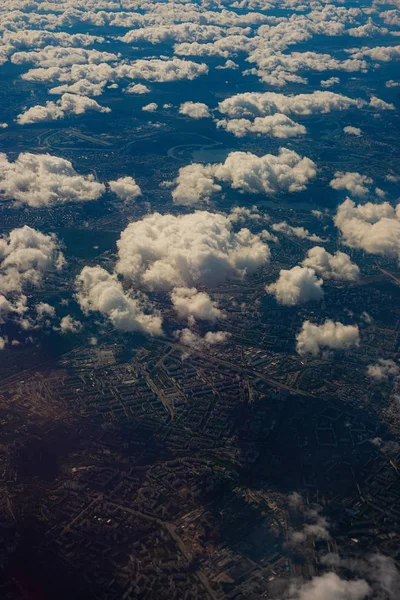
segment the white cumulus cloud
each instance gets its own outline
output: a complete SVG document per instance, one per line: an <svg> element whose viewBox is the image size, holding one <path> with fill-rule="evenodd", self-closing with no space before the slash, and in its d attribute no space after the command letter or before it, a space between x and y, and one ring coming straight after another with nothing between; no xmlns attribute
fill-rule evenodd
<svg viewBox="0 0 400 600"><path fill-rule="evenodd" d="M123 232L117 244L119 259L116 266L116 271L128 279L150 290L171 290L176 287L194 287L198 285L215 285L230 277L243 277L248 273L252 273L268 262L270 255L269 248L260 235L253 235L246 227L235 233L232 224L227 216L203 211L198 211L192 214L174 216L155 213L140 220L129 224Z"/></svg>
<svg viewBox="0 0 400 600"><path fill-rule="evenodd" d="M137 331L151 335L162 335L162 318L157 314L149 314L145 312L143 307L137 298L132 297L123 287L115 275L108 273L103 267L84 267L76 279L77 293L77 299L84 313L98 312L110 320L114 327L122 331L131 332Z"/></svg>
<svg viewBox="0 0 400 600"><path fill-rule="evenodd" d="M324 294L322 288L323 280L318 278L314 270L306 267L296 266L289 270L282 269L276 282L266 286L267 293L274 295L278 303L287 306L294 306L301 303L320 300Z"/></svg>
<svg viewBox="0 0 400 600"><path fill-rule="evenodd" d="M313 269L318 275L324 279L330 279L344 281L356 281L359 279L360 271L359 267L353 263L348 255L339 251L335 252L333 255L326 251L323 247L316 246L308 250L305 260L304 258L302 265Z"/></svg>
<svg viewBox="0 0 400 600"><path fill-rule="evenodd" d="M303 322L302 328L296 337L296 349L299 354L304 355L310 354L316 357L323 349L341 350L345 350L359 345L359 331L358 326L345 325L340 322L335 322L331 320L326 320L323 324L319 325L307 321Z"/></svg>
<svg viewBox="0 0 400 600"><path fill-rule="evenodd" d="M112 192L114 192L118 197L125 202L129 202L133 201L142 194L140 187L136 182L135 179L129 176L125 176L113 181L109 181L109 186Z"/></svg>
<svg viewBox="0 0 400 600"><path fill-rule="evenodd" d="M18 202L37 208L59 203L91 201L99 198L105 190L105 186L95 180L94 175L79 175L75 170L70 161L48 154L21 153L14 162L9 162L6 154L0 152L0 191L4 196L12 198Z"/></svg>

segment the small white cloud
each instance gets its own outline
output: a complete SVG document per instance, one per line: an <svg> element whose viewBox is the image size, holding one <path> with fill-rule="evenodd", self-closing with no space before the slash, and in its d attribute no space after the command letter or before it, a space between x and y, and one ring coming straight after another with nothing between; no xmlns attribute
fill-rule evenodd
<svg viewBox="0 0 400 600"><path fill-rule="evenodd" d="M149 112L155 112L158 108L158 107L157 103L153 102L142 107L142 111Z"/></svg>
<svg viewBox="0 0 400 600"><path fill-rule="evenodd" d="M179 113L183 115L188 116L194 119L210 118L211 116L208 106L206 104L198 102L186 102L180 105Z"/></svg>
<svg viewBox="0 0 400 600"><path fill-rule="evenodd" d="M348 134L349 135L357 136L357 137L361 136L363 132L362 131L361 129L353 126L345 126L343 129L344 133Z"/></svg>
<svg viewBox="0 0 400 600"><path fill-rule="evenodd" d="M126 176L128 177L122 177L116 180L109 182L109 186L112 192L114 192L118 197L120 199L125 202L133 202L136 198L142 194L140 187L132 177Z"/></svg>

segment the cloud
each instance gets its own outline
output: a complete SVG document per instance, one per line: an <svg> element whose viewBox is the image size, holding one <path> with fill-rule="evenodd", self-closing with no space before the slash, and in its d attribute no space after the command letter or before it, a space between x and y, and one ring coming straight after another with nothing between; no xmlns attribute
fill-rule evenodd
<svg viewBox="0 0 400 600"><path fill-rule="evenodd" d="M124 36L118 39L126 43L133 44L140 42L147 42L153 44L159 44L173 41L175 42L211 41L218 38L225 33L222 28L214 25L205 25L187 22L170 25L157 25L129 31Z"/></svg>
<svg viewBox="0 0 400 600"><path fill-rule="evenodd" d="M104 43L104 38L100 36L95 36L87 34L70 34L66 32L53 32L42 30L37 30L28 29L16 31L4 31L2 38L3 44L9 44L15 49L22 50L20 49L43 48L47 46L70 47L85 47L93 45L95 43Z"/></svg>
<svg viewBox="0 0 400 600"><path fill-rule="evenodd" d="M40 68L61 67L67 67L80 64L98 64L108 62L113 62L118 60L118 55L113 53L103 52L94 49L72 48L52 46L47 46L42 49L28 52L15 52L11 58L13 64L21 65L29 63L33 64Z"/></svg>
<svg viewBox="0 0 400 600"><path fill-rule="evenodd" d="M173 306L179 317L190 320L188 321L193 323L193 318L212 322L225 317L224 313L219 309L217 303L211 300L210 296L204 292L200 292L195 288L179 287L181 288L174 288L170 295Z"/></svg>
<svg viewBox="0 0 400 600"><path fill-rule="evenodd" d="M301 264L314 270L316 274L324 279L330 279L344 281L358 281L360 274L360 270L358 266L352 262L349 256L343 252L337 251L333 255L326 251L323 247L316 246L308 250L305 260Z"/></svg>
<svg viewBox="0 0 400 600"><path fill-rule="evenodd" d="M107 113L112 112L110 108L102 106L92 99L87 97L76 94L64 93L57 102L49 101L44 105L37 105L30 108L17 116L17 122L21 125L30 124L45 121L51 121L65 118L70 115L80 115L90 111L94 111L102 113Z"/></svg>
<svg viewBox="0 0 400 600"><path fill-rule="evenodd" d="M294 227L290 225L285 221L271 225L273 230L273 231L281 233L289 237L296 237L302 239L306 239L315 242L321 242L324 240L315 234L311 234L308 230L303 227Z"/></svg>
<svg viewBox="0 0 400 600"><path fill-rule="evenodd" d="M157 314L147 314L139 300L131 296L128 292L124 290L116 275L112 275L99 266L91 267L85 266L76 279L77 299L83 311L87 314L91 312L99 312L104 316L109 319L115 328L127 332L139 332L151 335L162 335L162 318Z"/></svg>
<svg viewBox="0 0 400 600"><path fill-rule="evenodd" d="M366 24L357 27L351 28L347 30L348 35L361 38L363 37L367 37L369 38L378 36L387 35L388 33L388 29L377 26L374 24L371 18L369 18Z"/></svg>
<svg viewBox="0 0 400 600"><path fill-rule="evenodd" d="M138 83L140 84L130 84L125 90L126 93L142 95L150 92L151 91L149 87L143 84Z"/></svg>
<svg viewBox="0 0 400 600"><path fill-rule="evenodd" d="M0 191L4 196L12 198L18 202L37 208L59 203L92 201L98 199L105 190L105 186L95 180L94 175L79 175L74 169L70 161L48 154L21 153L14 162L9 162L6 154L0 152Z"/></svg>
<svg viewBox="0 0 400 600"><path fill-rule="evenodd" d="M331 572L318 576L314 576L310 581L299 584L292 584L289 589L288 600L367 600L371 591L370 587L366 581L358 579L354 580L349 580L341 579L336 573Z"/></svg>
<svg viewBox="0 0 400 600"><path fill-rule="evenodd" d="M206 118L210 118L211 116L208 106L206 104L199 102L189 102L184 103L180 105L179 113L190 117L196 119Z"/></svg>
<svg viewBox="0 0 400 600"><path fill-rule="evenodd" d="M345 126L343 129L344 133L351 135L358 136L358 137L362 135L362 130L359 128L352 126Z"/></svg>
<svg viewBox="0 0 400 600"><path fill-rule="evenodd" d="M228 216L229 220L233 223L244 223L249 220L251 221L262 222L262 221L266 222L270 220L270 218L268 214L260 212L257 206L254 205L250 207L241 207L237 206L232 208Z"/></svg>
<svg viewBox="0 0 400 600"><path fill-rule="evenodd" d="M283 139L306 134L307 130L304 126L294 121L284 114L278 113L270 116L257 117L252 121L243 118L239 119L223 119L216 122L217 126L223 128L227 131L232 133L237 137L243 137L250 134L261 134Z"/></svg>
<svg viewBox="0 0 400 600"><path fill-rule="evenodd" d="M103 81L96 83L94 83L86 79L80 79L74 83L70 85L66 84L54 87L49 89L49 94L57 95L72 94L76 94L80 96L99 96L104 92L104 88L107 82ZM46 106L49 104L47 102Z"/></svg>
<svg viewBox="0 0 400 600"><path fill-rule="evenodd" d="M175 179L176 187L172 193L172 197L175 204L186 206L191 206L196 205L202 202L208 202L211 196L222 189L220 185L214 182L214 169L212 165L206 165L195 163L179 169L178 177Z"/></svg>
<svg viewBox="0 0 400 600"><path fill-rule="evenodd" d="M289 499L289 502L294 509L302 510L306 522L301 529L289 532L289 542L294 545L303 543L311 537L317 540L329 540L331 537L329 530L329 522L321 513L321 507L317 505L310 507L304 507L302 504L302 499L292 495Z"/></svg>
<svg viewBox="0 0 400 600"><path fill-rule="evenodd" d="M396 46L376 46L371 48L367 47L359 48L354 48L347 51L353 56L351 57L358 59L365 58L369 58L375 61L388 62L394 60L398 60L400 57L400 45Z"/></svg>
<svg viewBox="0 0 400 600"><path fill-rule="evenodd" d="M142 111L149 112L155 112L158 108L158 107L157 103L153 102L154 103L150 103L142 107Z"/></svg>
<svg viewBox="0 0 400 600"><path fill-rule="evenodd" d="M185 79L192 80L208 73L208 65L174 57L171 59L139 59L128 65L121 65L118 72L120 77L127 77L131 79L143 79L155 82L171 82Z"/></svg>
<svg viewBox="0 0 400 600"><path fill-rule="evenodd" d="M397 208L397 214L393 207L387 202L379 204L369 203L356 205L351 199L347 198L338 208L334 218L334 222L342 234L344 243L350 247L362 249L369 253L383 255L399 257L400 253L400 219L399 221L400 210Z"/></svg>
<svg viewBox="0 0 400 600"><path fill-rule="evenodd" d="M390 103L388 103L379 98L375 96L371 96L369 104L370 107L379 110L395 110L395 108L394 104Z"/></svg>
<svg viewBox="0 0 400 600"><path fill-rule="evenodd" d="M397 363L390 359L383 359L381 358L374 364L369 365L367 371L369 376L379 381L381 381L392 377L396 378L400 377L400 367Z"/></svg>
<svg viewBox="0 0 400 600"><path fill-rule="evenodd" d="M117 244L119 258L115 270L129 280L149 290L162 290L169 291L176 287L194 287L198 285L215 285L231 277L243 277L254 272L269 261L270 253L269 248L260 235L254 235L249 230L244 228L237 232L233 231L232 224L227 216L203 211L198 211L192 214L174 216L155 213L140 220L129 224L123 232Z"/></svg>
<svg viewBox="0 0 400 600"><path fill-rule="evenodd" d="M344 325L339 322L334 322L331 320L326 320L323 324L319 325L314 324L309 321L304 321L301 330L296 337L296 349L299 354L304 355L310 354L314 356L318 355L322 349L345 350L359 346L359 331L358 326Z"/></svg>
<svg viewBox="0 0 400 600"><path fill-rule="evenodd" d="M336 171L334 177L329 184L335 190L348 190L352 195L360 197L366 196L369 192L369 186L373 184L373 180L371 178L356 172L346 172Z"/></svg>
<svg viewBox="0 0 400 600"><path fill-rule="evenodd" d="M368 597L379 599L384 597L390 600L397 600L400 583L400 573L395 562L391 557L376 553L365 557L349 558L343 558L336 554L331 553L324 556L322 559L323 564L335 567L335 569L343 569L346 573L351 572L366 579L370 587Z"/></svg>
<svg viewBox="0 0 400 600"><path fill-rule="evenodd" d="M60 271L66 262L60 250L58 241L55 235L46 235L28 226L12 230L8 235L0 238L0 325L9 319L17 323L24 329L30 329L45 325L43 317L45 313L50 317L54 316L54 309L45 303L39 302L36 306L36 319L25 316L36 299L33 295L24 295L27 290L40 287L43 281L44 274L53 271Z"/></svg>
<svg viewBox="0 0 400 600"><path fill-rule="evenodd" d="M314 270L306 267L296 266L289 270L281 269L278 280L274 283L266 286L266 290L268 294L274 295L278 303L287 306L294 306L298 304L310 301L319 301L324 295L322 288L323 280L317 278Z"/></svg>
<svg viewBox="0 0 400 600"><path fill-rule="evenodd" d="M176 182L177 186L173 192L174 203L190 205L209 200L212 193L221 189L215 180L225 183L243 193L272 195L281 192L297 192L306 189L307 184L316 174L316 164L307 157L302 157L294 151L285 148L281 148L278 155L267 154L259 157L249 152L231 152L223 163L208 165L193 164L180 169Z"/></svg>
<svg viewBox="0 0 400 600"><path fill-rule="evenodd" d="M82 329L82 323L74 319L71 315L66 315L68 316L65 316L61 319L60 324L59 330L61 334L72 333L76 333Z"/></svg>
<svg viewBox="0 0 400 600"><path fill-rule="evenodd" d="M389 80L385 82L385 87L390 88L395 88L400 86L400 82L398 82L394 80Z"/></svg>
<svg viewBox="0 0 400 600"><path fill-rule="evenodd" d="M248 92L236 95L226 99L219 103L218 108L220 112L234 118L249 117L259 117L271 115L276 113L301 115L324 114L328 113L334 110L346 110L350 108L359 108L365 105L365 101L358 99L353 99L349 97L329 91L315 91L309 94L288 95L272 92Z"/></svg>
<svg viewBox="0 0 400 600"><path fill-rule="evenodd" d="M201 350L213 346L227 343L231 335L230 333L222 331L211 332L207 332L204 337L202 337L196 333L187 328L175 333L175 335L180 343L197 350Z"/></svg>
<svg viewBox="0 0 400 600"><path fill-rule="evenodd" d="M142 194L141 190L139 186L136 182L134 178L127 176L113 181L109 181L109 186L112 192L114 192L118 197L120 199L125 202L131 202L133 201Z"/></svg>
<svg viewBox="0 0 400 600"><path fill-rule="evenodd" d="M340 84L340 78L336 77L330 77L329 79L325 80L321 80L320 83L321 87L326 88L328 88L338 84Z"/></svg>
<svg viewBox="0 0 400 600"><path fill-rule="evenodd" d="M46 235L26 225L24 227L13 229L8 236L0 238L0 293L7 295L11 292L22 292L26 284L37 286L41 283L43 274L51 269L60 270L65 262L63 255L60 251L57 239L54 235Z"/></svg>

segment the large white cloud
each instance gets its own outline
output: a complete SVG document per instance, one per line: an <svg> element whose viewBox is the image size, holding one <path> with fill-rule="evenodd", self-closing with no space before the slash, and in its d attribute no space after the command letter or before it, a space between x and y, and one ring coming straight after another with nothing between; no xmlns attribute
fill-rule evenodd
<svg viewBox="0 0 400 600"><path fill-rule="evenodd" d="M42 284L44 273L51 271L60 271L66 262L60 250L57 238L53 235L46 235L28 226L12 230L7 236L0 238L0 324L4 323L8 318L17 322L25 329L35 328L36 324L34 320L26 316L29 306L35 298L24 295L28 288L38 287ZM37 319L42 322L41 311L43 314L45 303L38 303Z"/></svg>
<svg viewBox="0 0 400 600"><path fill-rule="evenodd" d="M118 197L125 202L129 202L133 201L142 194L141 190L135 179L129 176L125 176L113 181L109 181L109 186L112 192L114 192Z"/></svg>
<svg viewBox="0 0 400 600"><path fill-rule="evenodd" d="M193 287L197 285L214 285L230 277L242 277L255 271L269 260L270 252L261 235L254 235L247 228L234 233L232 224L227 216L203 211L199 211L192 214L174 216L155 213L131 224L122 232L118 245L119 259L115 270L128 279L150 290L171 290L175 287Z"/></svg>
<svg viewBox="0 0 400 600"><path fill-rule="evenodd" d="M139 42L149 42L153 44L158 44L172 41L176 42L211 41L218 38L224 33L221 27L187 22L178 24L168 25L157 25L129 31L124 36L120 38L124 43L135 44Z"/></svg>
<svg viewBox="0 0 400 600"><path fill-rule="evenodd" d="M220 185L215 182L214 175L214 169L213 165L206 165L195 163L179 169L178 177L175 179L176 186L172 193L172 197L175 204L187 206L197 205L202 202L208 202L211 196L222 189Z"/></svg>
<svg viewBox="0 0 400 600"><path fill-rule="evenodd" d="M87 47L92 45L97 42L100 43L104 42L104 38L100 36L96 36L85 34L70 34L66 32L53 32L42 30L25 29L27 30L4 31L2 38L3 44L9 44L16 50L36 48L42 48L52 45L62 47Z"/></svg>
<svg viewBox="0 0 400 600"><path fill-rule="evenodd" d="M180 59L176 57L169 59L139 59L128 65L121 65L118 69L118 75L121 77L127 77L131 79L143 79L155 82L170 82L185 79L192 80L208 73L208 66L203 63L198 63L193 61Z"/></svg>
<svg viewBox="0 0 400 600"><path fill-rule="evenodd" d="M351 247L362 249L369 253L392 256L400 256L400 210L398 206L396 211L388 202L377 204L369 202L363 205L357 205L351 199L347 198L338 208L334 220L336 226L342 234L344 243Z"/></svg>
<svg viewBox="0 0 400 600"><path fill-rule="evenodd" d="M76 94L64 93L57 102L49 101L44 105L37 105L30 108L17 116L17 122L21 125L30 124L45 121L51 121L61 119L71 115L80 115L90 111L105 113L111 112L110 108L102 106L92 99L81 95Z"/></svg>
<svg viewBox="0 0 400 600"><path fill-rule="evenodd" d="M355 196L361 197L367 195L369 192L369 186L373 184L373 180L371 178L356 172L346 172L336 171L334 177L329 184L334 190L346 190Z"/></svg>
<svg viewBox="0 0 400 600"><path fill-rule="evenodd" d="M308 250L305 260L304 258L302 265L313 269L318 275L324 279L329 279L345 281L356 281L359 279L360 271L359 267L351 261L351 258L345 253L338 251L332 255L323 248L324 247L316 246Z"/></svg>
<svg viewBox="0 0 400 600"><path fill-rule="evenodd" d="M44 49L27 52L18 52L14 53L11 59L12 63L19 65L30 63L42 68L57 67L66 67L78 64L100 64L100 63L117 61L119 57L115 53L102 52L92 49L74 48L47 46Z"/></svg>
<svg viewBox="0 0 400 600"><path fill-rule="evenodd" d="M361 579L348 580L340 578L335 572L329 572L319 576L314 576L310 581L299 584L292 584L289 589L288 600L367 600L370 596L371 588L365 580Z"/></svg>
<svg viewBox="0 0 400 600"><path fill-rule="evenodd" d="M0 289L1 293L12 292L21 292L25 284L38 285L41 281L43 273L49 270L62 268L65 259L59 249L59 245L54 235L46 235L28 226L11 230L9 235L0 239Z"/></svg>
<svg viewBox="0 0 400 600"><path fill-rule="evenodd" d="M285 148L281 148L278 155L267 154L260 157L249 152L231 152L223 163L218 163L211 165L194 164L181 168L176 182L177 186L173 192L174 203L189 205L208 200L213 192L220 190L220 186L215 181L223 182L244 193L273 195L280 192L297 192L305 189L308 183L316 174L316 164L307 157L302 157L294 151Z"/></svg>
<svg viewBox="0 0 400 600"><path fill-rule="evenodd" d="M340 322L335 322L331 320L326 320L323 324L319 325L314 324L309 321L304 321L301 330L296 337L296 348L298 353L302 355L310 354L316 356L324 349L343 350L359 346L359 331L358 326L345 325Z"/></svg>
<svg viewBox="0 0 400 600"><path fill-rule="evenodd" d="M275 113L304 115L319 114L325 114L335 110L346 110L350 108L359 108L365 105L365 101L359 99L355 99L329 91L316 91L309 94L288 95L272 92L249 92L238 94L220 102L218 106L220 112L234 118L249 117L260 117L275 114Z"/></svg>
<svg viewBox="0 0 400 600"><path fill-rule="evenodd" d="M320 72L327 71L366 72L367 68L367 63L359 57L353 56L350 59L340 60L328 54L317 53L312 51L298 52L293 52L289 54L278 52L271 52L270 48L265 49L261 46L249 55L248 61L256 63L257 68L250 71L251 73L259 76L261 80L270 85L281 87L290 82L307 83L307 80L298 75L297 72L310 70Z"/></svg>
<svg viewBox="0 0 400 600"><path fill-rule="evenodd" d="M282 269L276 282L266 286L267 293L274 295L278 303L287 306L293 306L304 302L320 300L324 294L322 288L323 280L318 278L314 270L306 267L296 266L289 270Z"/></svg>
<svg viewBox="0 0 400 600"><path fill-rule="evenodd" d="M0 191L4 196L13 198L18 202L34 207L48 206L53 204L69 202L79 202L96 200L101 196L105 189L104 185L96 181L93 175L79 175L75 170L70 161L48 154L21 153L14 162L9 162L6 154L0 152Z"/></svg>
<svg viewBox="0 0 400 600"><path fill-rule="evenodd" d="M112 324L119 330L130 332L137 331L151 335L162 335L162 318L157 314L147 313L138 299L131 296L128 291L125 291L115 275L108 273L104 268L97 267L84 267L76 279L77 291L77 299L84 313L98 312L109 319Z"/></svg>
<svg viewBox="0 0 400 600"><path fill-rule="evenodd" d="M306 134L307 130L304 126L294 121L284 114L277 113L273 115L262 117L257 117L252 121L243 118L239 119L223 119L216 122L217 126L223 128L227 131L232 133L237 137L243 137L249 134L260 134L283 139Z"/></svg>
<svg viewBox="0 0 400 600"><path fill-rule="evenodd" d="M209 295L204 292L200 292L195 288L178 287L180 288L174 288L171 293L171 300L175 310L180 317L187 319L191 322L193 318L207 321L214 322L218 319L224 318L224 314L218 307L217 303L211 299Z"/></svg>

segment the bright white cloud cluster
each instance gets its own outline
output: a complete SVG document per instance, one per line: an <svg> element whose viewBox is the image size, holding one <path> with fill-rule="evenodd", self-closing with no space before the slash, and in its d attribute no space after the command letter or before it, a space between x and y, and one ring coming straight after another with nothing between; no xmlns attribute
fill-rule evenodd
<svg viewBox="0 0 400 600"><path fill-rule="evenodd" d="M345 172L337 171L335 174L334 179L331 180L329 185L336 190L346 190L355 196L362 197L369 193L369 186L373 184L373 180L371 178L356 172Z"/></svg>
<svg viewBox="0 0 400 600"><path fill-rule="evenodd" d="M237 137L243 137L250 134L255 134L266 135L277 138L283 139L306 134L307 130L304 126L294 121L284 114L277 113L273 115L262 117L256 117L253 121L244 118L238 119L223 119L216 122L217 126L223 128L227 131L232 133Z"/></svg>
<svg viewBox="0 0 400 600"><path fill-rule="evenodd" d="M323 324L319 325L307 321L303 322L302 328L296 337L296 349L299 354L304 355L310 354L316 356L323 350L345 350L359 346L359 331L358 326L349 325L345 325L340 322L335 322L331 320L326 320Z"/></svg>
<svg viewBox="0 0 400 600"><path fill-rule="evenodd" d="M316 246L308 250L305 260L304 258L302 265L313 269L318 275L324 279L329 279L341 281L358 281L360 274L360 270L358 266L352 262L349 256L343 252L337 251L333 255L326 251L323 247Z"/></svg>
<svg viewBox="0 0 400 600"><path fill-rule="evenodd" d="M349 97L329 91L316 91L309 94L288 95L272 92L249 92L235 95L219 103L218 107L220 112L228 115L233 118L252 117L260 117L274 114L276 113L300 115L325 114L335 110L347 110L350 108L360 108L365 105L365 101L358 99L353 99Z"/></svg>
<svg viewBox="0 0 400 600"><path fill-rule="evenodd" d="M90 111L105 113L111 112L110 108L102 106L89 97L76 94L64 93L57 102L49 101L44 105L37 105L30 108L17 116L17 122L21 125L29 124L46 121L52 121L65 118L70 115L80 115Z"/></svg>
<svg viewBox="0 0 400 600"><path fill-rule="evenodd" d="M259 157L249 152L233 152L229 154L224 163L217 163L213 165L194 164L181 168L176 181L177 185L173 192L174 203L190 205L209 200L212 193L221 190L220 185L214 182L218 181L227 184L234 189L238 189L242 193L275 195L280 192L297 192L305 189L308 183L316 174L316 164L307 157L302 157L294 151L285 148L281 148L278 155L267 154Z"/></svg>
<svg viewBox="0 0 400 600"><path fill-rule="evenodd" d="M174 288L171 294L171 300L175 310L180 317L186 319L190 322L194 319L198 319L206 321L214 322L218 319L224 318L224 314L218 307L217 303L211 299L209 295L204 292L200 292L195 288Z"/></svg>
<svg viewBox="0 0 400 600"><path fill-rule="evenodd" d="M24 293L27 287L40 287L45 272L61 270L65 263L64 257L60 250L57 238L53 235L46 235L28 226L12 230L7 236L0 238L0 325L8 319L16 320L25 329L34 328L36 323L25 315L29 309L28 298ZM45 303L38 303L37 318L41 322L46 305ZM47 315L54 316L51 311L47 310Z"/></svg>
<svg viewBox="0 0 400 600"><path fill-rule="evenodd" d="M125 291L115 275L110 274L104 268L98 267L84 267L76 279L77 291L77 299L84 313L98 312L110 320L114 327L122 331L131 332L137 331L151 335L162 335L162 318L156 314L147 314L138 299L131 296L128 291Z"/></svg>
<svg viewBox="0 0 400 600"><path fill-rule="evenodd" d="M336 226L342 234L344 243L351 247L362 249L369 253L392 256L400 256L400 210L398 205L396 210L387 202L376 204L369 202L365 204L356 205L354 201L348 198L338 208L334 220Z"/></svg>
<svg viewBox="0 0 400 600"><path fill-rule="evenodd" d="M174 216L155 213L131 224L122 232L118 245L119 260L116 266L116 271L132 282L150 290L171 290L176 287L194 287L198 285L215 285L230 277L243 277L254 272L269 260L270 252L261 235L254 235L249 230L244 228L237 232L233 231L232 223L227 216L203 211L199 211L192 214Z"/></svg>
<svg viewBox="0 0 400 600"><path fill-rule="evenodd" d="M6 154L0 152L0 192L6 197L12 198L18 202L37 208L59 203L92 201L98 199L105 190L105 186L95 180L94 175L79 175L75 170L70 161L48 154L21 153L14 162L9 162Z"/></svg>
<svg viewBox="0 0 400 600"><path fill-rule="evenodd" d="M314 270L306 267L296 266L289 270L282 269L276 282L266 286L267 293L274 295L278 303L287 306L293 306L310 301L317 301L323 298L324 293L322 289L323 280L318 278Z"/></svg>

